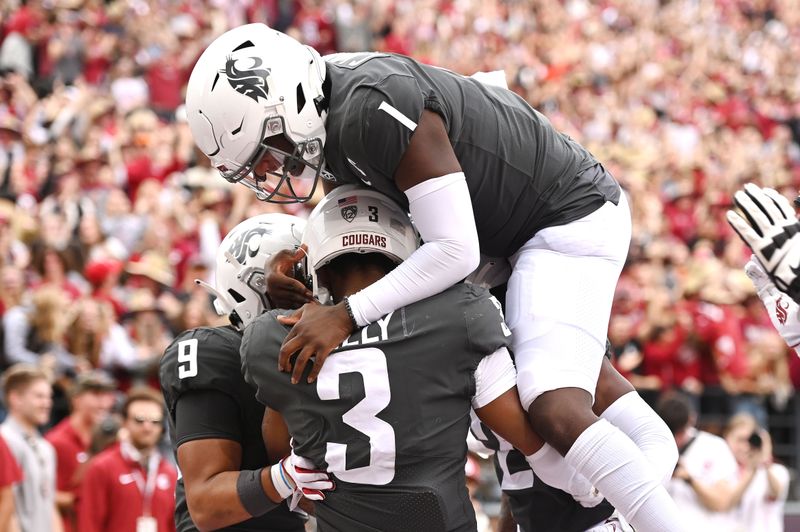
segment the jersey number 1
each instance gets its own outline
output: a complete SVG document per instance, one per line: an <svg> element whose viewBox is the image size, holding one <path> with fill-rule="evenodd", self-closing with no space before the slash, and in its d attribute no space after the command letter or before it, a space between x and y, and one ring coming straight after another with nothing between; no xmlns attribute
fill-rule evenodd
<svg viewBox="0 0 800 532"><path fill-rule="evenodd" d="M347 444L327 442L325 459L328 464L328 470L341 480L354 483L373 485L385 485L393 480L395 472L396 443L393 426L376 416L388 406L391 398L386 357L382 351L376 348L364 348L350 351L340 352L328 359L319 374L317 382L317 391L321 400L339 400L340 375L348 373L358 373L362 375L364 386L364 398L342 415L343 422L367 436L369 440L370 456L369 465L350 469L346 468Z"/></svg>

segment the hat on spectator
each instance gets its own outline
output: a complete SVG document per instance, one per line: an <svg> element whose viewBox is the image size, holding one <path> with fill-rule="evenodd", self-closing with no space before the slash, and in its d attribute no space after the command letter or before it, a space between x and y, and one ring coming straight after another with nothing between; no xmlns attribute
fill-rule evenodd
<svg viewBox="0 0 800 532"><path fill-rule="evenodd" d="M127 303L128 311L122 316L122 320L127 320L132 318L141 313L152 312L156 312L163 317L164 313L152 292L146 289L136 289L130 296Z"/></svg>
<svg viewBox="0 0 800 532"><path fill-rule="evenodd" d="M104 372L96 370L92 370L77 376L70 390L70 395L73 397L80 395L82 393L90 391L96 392L113 391L117 389L116 381Z"/></svg>
<svg viewBox="0 0 800 532"><path fill-rule="evenodd" d="M102 284L110 275L119 273L123 268L122 262L112 259L104 259L89 260L84 269L84 276L92 285L97 286Z"/></svg>
<svg viewBox="0 0 800 532"><path fill-rule="evenodd" d="M145 251L137 261L132 261L127 264L125 271L130 274L144 276L168 287L172 286L175 280L173 270L167 258L160 254L154 251Z"/></svg>

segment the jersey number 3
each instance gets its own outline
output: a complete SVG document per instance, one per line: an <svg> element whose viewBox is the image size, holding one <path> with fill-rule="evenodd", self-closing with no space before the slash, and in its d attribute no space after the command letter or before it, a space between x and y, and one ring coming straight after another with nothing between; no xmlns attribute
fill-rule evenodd
<svg viewBox="0 0 800 532"><path fill-rule="evenodd" d="M371 485L385 485L393 480L395 472L396 443L393 426L376 416L388 406L391 398L386 356L382 351L376 348L364 348L350 351L340 352L327 360L318 377L317 390L321 400L339 400L340 376L347 373L358 373L362 375L365 393L364 398L343 414L342 421L369 438L370 454L369 465L350 469L346 468L347 444L327 442L325 459L330 472L343 481Z"/></svg>
<svg viewBox="0 0 800 532"><path fill-rule="evenodd" d="M198 341L195 337L178 343L178 377L181 379L197 376L198 372L197 358L198 348Z"/></svg>

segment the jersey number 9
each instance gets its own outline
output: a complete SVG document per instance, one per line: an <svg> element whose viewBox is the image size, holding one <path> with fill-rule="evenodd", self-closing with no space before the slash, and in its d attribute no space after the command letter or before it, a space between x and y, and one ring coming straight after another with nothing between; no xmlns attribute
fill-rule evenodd
<svg viewBox="0 0 800 532"><path fill-rule="evenodd" d="M195 337L178 343L178 377L181 379L197 376L198 372L197 360L198 346L198 341Z"/></svg>

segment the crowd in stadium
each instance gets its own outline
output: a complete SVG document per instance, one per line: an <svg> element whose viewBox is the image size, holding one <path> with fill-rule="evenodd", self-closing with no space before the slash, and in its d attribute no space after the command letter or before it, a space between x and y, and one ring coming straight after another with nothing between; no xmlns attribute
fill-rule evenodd
<svg viewBox="0 0 800 532"><path fill-rule="evenodd" d="M214 313L208 294L193 279L212 280L216 250L225 233L244 218L268 211L304 215L314 204L280 206L259 202L249 190L226 183L194 147L182 107L185 87L194 62L211 39L231 27L250 21L266 22L324 53L373 49L400 53L465 74L504 69L508 85L599 158L629 193L634 222L631 252L618 286L609 333L619 368L654 406L661 391L680 388L719 428L733 413L746 412L767 428L769 412L783 410L800 384L800 363L773 328L742 266L750 254L724 220L734 192L751 180L794 197L800 187L800 16L792 0L641 1L361 0L116 1L84 0L11 0L0 7L0 346L3 369L21 363L37 366L51 383L55 398L47 428L67 417L77 390L115 388L121 393L141 385L157 388L157 361L174 336L187 328L226 322Z"/></svg>

